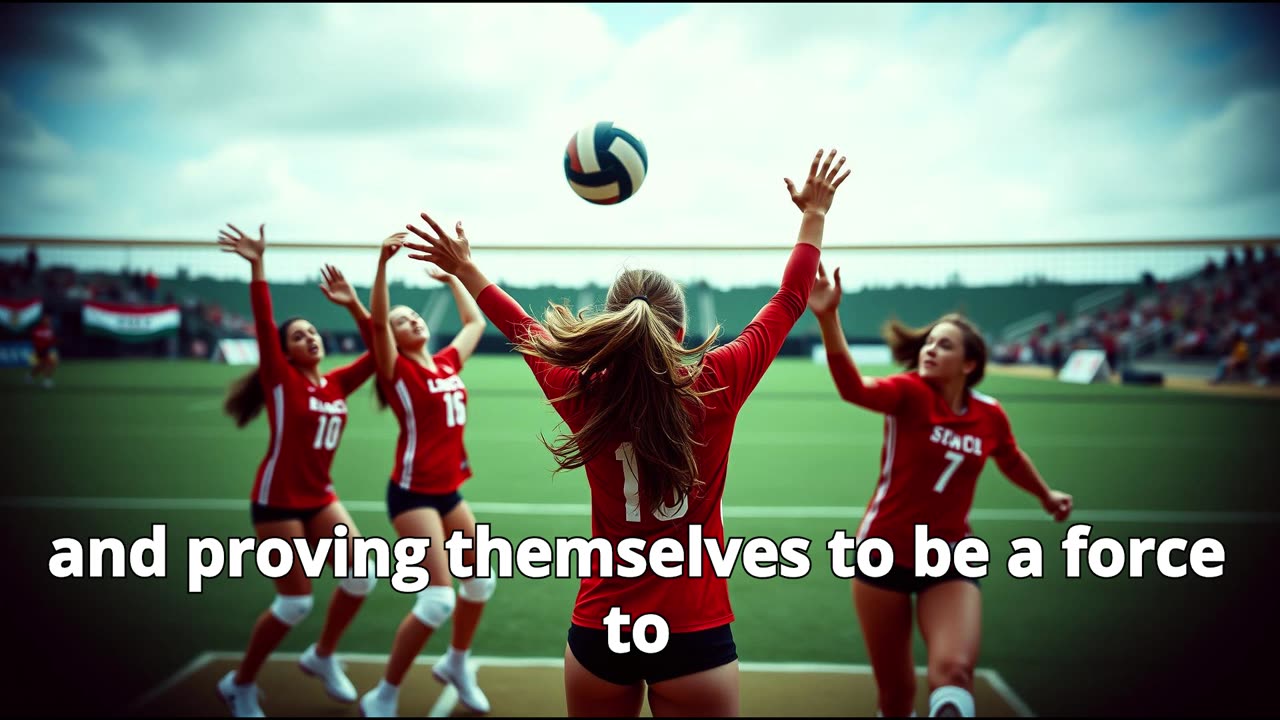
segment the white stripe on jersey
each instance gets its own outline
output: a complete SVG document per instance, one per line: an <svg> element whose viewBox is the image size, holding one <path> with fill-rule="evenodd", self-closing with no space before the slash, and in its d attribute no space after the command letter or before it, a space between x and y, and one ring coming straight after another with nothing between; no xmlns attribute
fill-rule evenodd
<svg viewBox="0 0 1280 720"><path fill-rule="evenodd" d="M984 403L989 405L996 406L1000 403L995 398L972 389L970 391L971 397Z"/></svg>
<svg viewBox="0 0 1280 720"><path fill-rule="evenodd" d="M285 430L284 425L284 411L283 384L277 384L272 390L272 398L274 403L276 432L271 455L264 472L257 502L262 505L268 505L269 493L275 467L280 453Z"/></svg>
<svg viewBox="0 0 1280 720"><path fill-rule="evenodd" d="M886 454L884 466L882 470L883 479L878 488L870 508L864 517L857 535L857 540L862 541L866 536L891 483L891 473L895 456L897 428L896 416L890 415L886 417Z"/></svg>
<svg viewBox="0 0 1280 720"><path fill-rule="evenodd" d="M405 452L402 461L402 475L400 486L407 491L410 487L412 478L414 461L416 453L416 424L413 412L413 406L405 381L401 379L396 382L395 388L403 406L406 426L405 430L407 437Z"/></svg>

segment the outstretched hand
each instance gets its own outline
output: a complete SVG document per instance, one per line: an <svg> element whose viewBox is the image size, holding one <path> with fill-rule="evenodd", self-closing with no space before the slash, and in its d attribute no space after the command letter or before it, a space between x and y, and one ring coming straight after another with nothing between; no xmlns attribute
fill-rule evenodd
<svg viewBox="0 0 1280 720"><path fill-rule="evenodd" d="M262 260L265 248L265 236L264 231L265 223L260 225L259 232L259 238L256 240L247 235L232 224L228 223L228 227L235 233L224 230L219 231L218 242L223 252L233 252L252 262L258 262Z"/></svg>
<svg viewBox="0 0 1280 720"><path fill-rule="evenodd" d="M823 263L819 262L818 276L811 290L808 303L810 309L818 316L824 316L835 312L841 300L842 292L839 266L834 270L834 282L827 276Z"/></svg>
<svg viewBox="0 0 1280 720"><path fill-rule="evenodd" d="M434 234L421 230L411 225L406 226L408 230L426 242L422 243L407 241L403 245L419 252L408 256L412 259L433 263L445 273L456 276L460 267L469 262L471 257L469 243L460 221L455 225L456 238L450 236L430 217L425 213L421 213L421 217L430 227Z"/></svg>
<svg viewBox="0 0 1280 720"><path fill-rule="evenodd" d="M407 233L400 232L389 236L382 241L380 258L382 262L386 262L398 252L403 244L406 237Z"/></svg>
<svg viewBox="0 0 1280 720"><path fill-rule="evenodd" d="M852 171L846 170L837 176L846 159L843 155L833 168L831 164L836 154L836 150L832 149L819 170L819 163L822 159L823 150L819 149L812 162L809 174L802 189L798 192L790 178L783 178L793 201L802 212L824 214L830 209L836 189Z"/></svg>
<svg viewBox="0 0 1280 720"><path fill-rule="evenodd" d="M456 280L455 276L447 273L435 266L429 266L427 269L428 276L437 281L446 284L448 284Z"/></svg>
<svg viewBox="0 0 1280 720"><path fill-rule="evenodd" d="M333 303L344 306L348 306L358 301L355 291L345 278L339 269L334 266L326 264L322 269L323 282L319 286L324 295Z"/></svg>

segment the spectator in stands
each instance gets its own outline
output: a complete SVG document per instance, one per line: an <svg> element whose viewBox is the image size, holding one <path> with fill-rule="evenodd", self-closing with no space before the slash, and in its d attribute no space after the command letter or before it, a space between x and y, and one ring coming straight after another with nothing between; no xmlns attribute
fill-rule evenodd
<svg viewBox="0 0 1280 720"><path fill-rule="evenodd" d="M35 279L38 266L38 256L37 249L35 244L31 244L28 249L26 256L26 263L24 280L27 285L31 285Z"/></svg>
<svg viewBox="0 0 1280 720"><path fill-rule="evenodd" d="M1263 331L1256 366L1259 376L1258 385L1265 385L1277 382L1280 378L1280 326L1273 322Z"/></svg>
<svg viewBox="0 0 1280 720"><path fill-rule="evenodd" d="M1198 324L1193 329L1189 330L1178 339L1174 347L1174 354L1181 358L1201 356L1207 353L1209 348L1209 334L1207 328L1202 324Z"/></svg>
<svg viewBox="0 0 1280 720"><path fill-rule="evenodd" d="M1231 341L1231 349L1229 354L1221 359L1218 365L1216 374L1211 381L1215 385L1229 378L1233 374L1238 374L1241 380L1248 380L1250 351L1248 344L1242 335L1237 330Z"/></svg>

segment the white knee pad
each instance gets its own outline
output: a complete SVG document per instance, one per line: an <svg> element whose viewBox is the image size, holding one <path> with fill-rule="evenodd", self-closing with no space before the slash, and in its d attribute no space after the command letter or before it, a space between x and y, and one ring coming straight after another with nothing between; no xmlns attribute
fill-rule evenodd
<svg viewBox="0 0 1280 720"><path fill-rule="evenodd" d="M461 580L458 596L464 600L474 603L484 603L491 598L496 587L496 578L492 576L485 578L472 578Z"/></svg>
<svg viewBox="0 0 1280 720"><path fill-rule="evenodd" d="M454 610L456 599L454 590L452 586L429 586L417 594L417 599L413 608L413 614L428 627L437 628L447 620Z"/></svg>
<svg viewBox="0 0 1280 720"><path fill-rule="evenodd" d="M374 588L376 584L376 577L371 574L364 578L350 577L343 579L340 584L343 591L350 595L357 597L363 597L368 595Z"/></svg>
<svg viewBox="0 0 1280 720"><path fill-rule="evenodd" d="M277 595L271 606L271 611L274 616L283 623L291 627L302 621L311 611L313 606L313 598L311 594L286 596L282 595Z"/></svg>

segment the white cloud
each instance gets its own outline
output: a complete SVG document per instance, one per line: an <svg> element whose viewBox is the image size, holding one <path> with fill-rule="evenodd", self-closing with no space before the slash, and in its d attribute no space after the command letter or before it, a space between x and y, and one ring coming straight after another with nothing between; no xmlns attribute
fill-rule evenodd
<svg viewBox="0 0 1280 720"><path fill-rule="evenodd" d="M466 219L475 243L529 241L640 243L650 240L790 244L798 226L781 177L800 181L816 148L837 144L853 168L828 222L828 241L881 242L1168 237L1277 232L1280 221L1276 166L1280 79L1258 73L1267 56L1243 47L1216 64L1197 60L1204 50L1231 40L1213 9L1182 5L1151 16L1109 6L715 6L697 6L627 44L586 6L255 6L247 12L201 8L201 28L95 20L79 28L105 63L58 76L56 91L98 102L134 102L175 152L165 157L131 145L81 155L82 175L102 191L84 216L6 214L6 224L112 236L206 237L225 221L262 222L288 239L375 241L428 209L445 220ZM637 198L617 207L593 207L571 195L561 172L563 147L580 124L610 118L639 136L649 150L650 173ZM539 282L554 280L564 267L523 258L508 270ZM774 280L774 260L734 267L749 282Z"/></svg>

